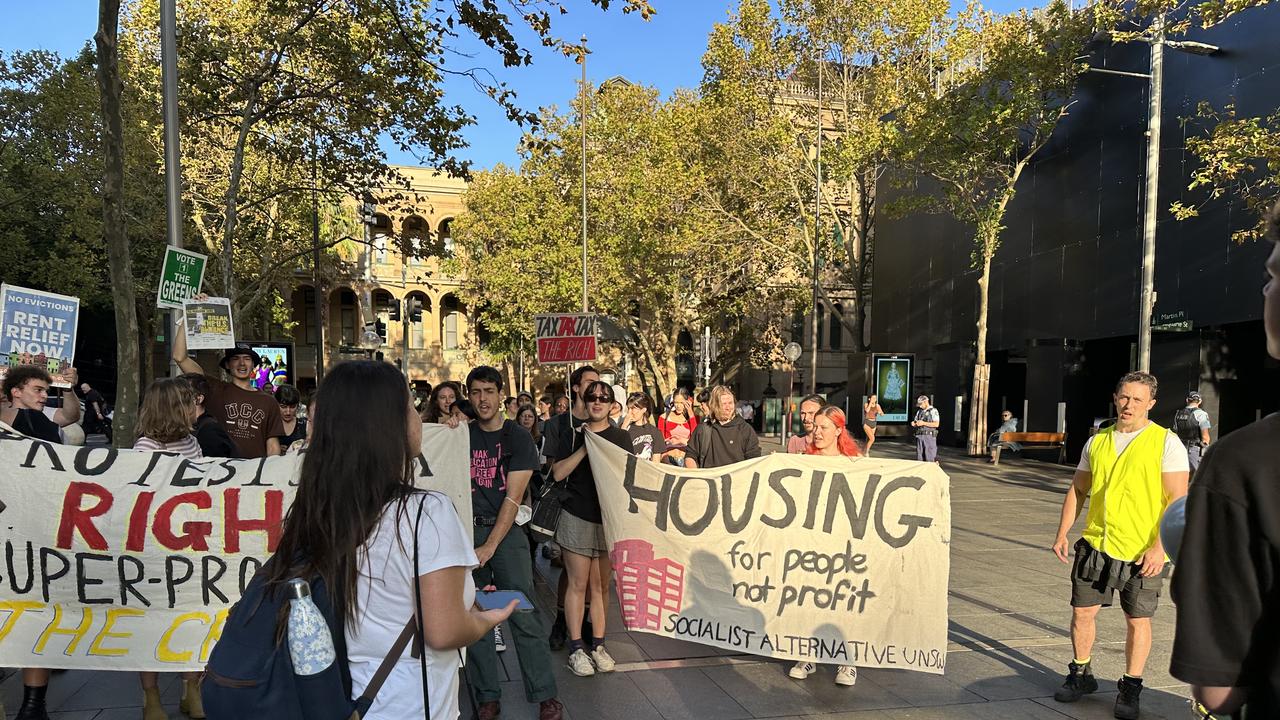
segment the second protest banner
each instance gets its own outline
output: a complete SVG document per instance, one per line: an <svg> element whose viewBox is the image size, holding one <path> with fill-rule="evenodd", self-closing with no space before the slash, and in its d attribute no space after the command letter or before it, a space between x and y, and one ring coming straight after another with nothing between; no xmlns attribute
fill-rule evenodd
<svg viewBox="0 0 1280 720"><path fill-rule="evenodd" d="M229 609L278 543L281 523L293 501L302 455L247 460L216 458L192 460L170 453L56 445L24 437L0 427L0 525L6 529L0 539L0 666L116 670L201 670L218 640ZM421 456L414 466L415 485L445 493L470 525L469 437L466 429L424 424Z"/></svg>
<svg viewBox="0 0 1280 720"><path fill-rule="evenodd" d="M627 628L768 657L941 674L946 665L950 521L949 479L936 464L882 459L775 454L719 468L688 470L642 461L587 432L589 456L599 495L623 618Z"/></svg>

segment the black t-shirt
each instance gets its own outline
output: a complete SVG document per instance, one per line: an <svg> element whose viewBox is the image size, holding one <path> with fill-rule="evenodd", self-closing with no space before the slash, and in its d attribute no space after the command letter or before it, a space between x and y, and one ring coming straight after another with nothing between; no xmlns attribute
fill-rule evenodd
<svg viewBox="0 0 1280 720"><path fill-rule="evenodd" d="M42 411L27 409L19 409L12 425L15 430L27 436L53 443L61 444L62 440L60 430L57 424L46 416Z"/></svg>
<svg viewBox="0 0 1280 720"><path fill-rule="evenodd" d="M627 430L632 442L632 452L641 459L648 460L655 455L660 455L666 451L666 444L662 434L655 425L648 424L643 425L632 425Z"/></svg>
<svg viewBox="0 0 1280 720"><path fill-rule="evenodd" d="M97 419L95 413L99 411L103 413L104 417L106 413L105 400L104 396L97 389L91 389L84 397L85 410L86 416L95 420ZM93 407L97 404L97 410Z"/></svg>
<svg viewBox="0 0 1280 720"><path fill-rule="evenodd" d="M471 469L470 467L473 515L477 517L497 517L507 494L507 474L513 472L538 470L539 465L537 452L529 431L507 419L501 429L494 431L484 431L479 426L479 422L470 422Z"/></svg>
<svg viewBox="0 0 1280 720"><path fill-rule="evenodd" d="M591 471L589 458L584 458L565 480L569 496L562 505L564 510L581 519L589 522L602 523L600 504L594 477ZM558 461L564 459L583 446L585 441L583 435L587 430L559 435L557 447L547 447L547 454ZM596 434L629 453L633 451L631 436L625 431L611 425Z"/></svg>
<svg viewBox="0 0 1280 720"><path fill-rule="evenodd" d="M240 458L237 446L223 428L221 423L206 411L196 421L193 433L200 447L204 457L229 458Z"/></svg>
<svg viewBox="0 0 1280 720"><path fill-rule="evenodd" d="M286 452L295 441L305 439L307 428L307 420L304 418L295 418L295 426L293 432L289 434L280 436L279 439L282 453Z"/></svg>
<svg viewBox="0 0 1280 720"><path fill-rule="evenodd" d="M1170 589L1178 611L1170 674L1194 685L1247 688L1249 718L1280 718L1280 558L1280 480L1275 469L1280 468L1280 415L1273 415L1234 432L1211 445L1198 470L1186 503L1186 527Z"/></svg>

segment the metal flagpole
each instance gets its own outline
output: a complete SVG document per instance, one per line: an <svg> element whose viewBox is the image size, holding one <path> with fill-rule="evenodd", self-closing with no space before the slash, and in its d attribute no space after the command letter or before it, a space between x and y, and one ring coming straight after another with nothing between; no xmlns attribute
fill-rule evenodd
<svg viewBox="0 0 1280 720"><path fill-rule="evenodd" d="M810 393L816 395L818 351L818 328L821 317L818 295L818 273L820 246L820 226L822 179L821 155L822 147L822 122L823 60L820 52L818 60L817 103L817 128L816 155L815 216L812 277L812 301L813 317L811 329L810 386Z"/></svg>
<svg viewBox="0 0 1280 720"><path fill-rule="evenodd" d="M181 192L181 174L178 117L176 33L176 0L162 0L160 5L161 25L162 98L166 205L166 219L168 243L176 247L183 247ZM170 311L172 333L176 333L185 331L181 324L180 311ZM170 375L175 377L181 371L171 360Z"/></svg>
<svg viewBox="0 0 1280 720"><path fill-rule="evenodd" d="M584 34L581 39L583 50L581 55L582 73L582 104L580 108L582 166L582 313L589 312L588 293L587 246L588 239L587 228L587 107L588 100L587 85L587 53L586 48L587 38Z"/></svg>

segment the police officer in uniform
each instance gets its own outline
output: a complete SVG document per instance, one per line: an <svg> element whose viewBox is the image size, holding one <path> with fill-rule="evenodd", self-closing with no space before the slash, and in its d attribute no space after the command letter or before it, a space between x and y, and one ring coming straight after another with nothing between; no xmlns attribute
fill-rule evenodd
<svg viewBox="0 0 1280 720"><path fill-rule="evenodd" d="M1189 392L1186 398L1186 406L1175 413L1174 420L1174 430L1186 448L1191 472L1195 472L1206 449L1210 443L1210 434L1211 424L1208 414L1200 407L1202 398L1199 392Z"/></svg>
<svg viewBox="0 0 1280 720"><path fill-rule="evenodd" d="M937 409L931 406L928 395L922 395L917 398L917 411L910 425L914 428L917 444L917 457L918 461L937 462L937 436L940 423L940 415Z"/></svg>

